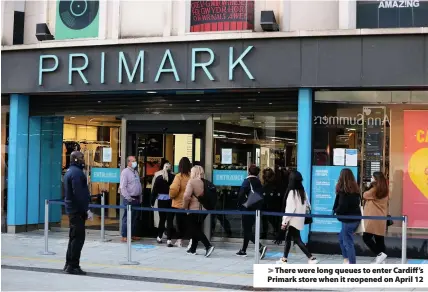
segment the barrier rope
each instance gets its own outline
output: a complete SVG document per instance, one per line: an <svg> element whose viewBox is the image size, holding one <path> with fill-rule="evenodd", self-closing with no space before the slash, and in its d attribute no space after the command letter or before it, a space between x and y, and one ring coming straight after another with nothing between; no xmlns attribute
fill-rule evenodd
<svg viewBox="0 0 428 292"><path fill-rule="evenodd" d="M273 212L269 212L261 211L261 215L270 216L281 216L318 218L342 219L359 220L383 220L404 221L406 220L405 216L396 217L378 216L363 216L341 215L312 214L301 214L291 213ZM256 215L256 211L225 210L194 210L176 209L162 208L140 207L134 207L133 205L132 210L139 211L145 211L154 212L154 211L171 213L204 214L227 215ZM126 209L126 206L113 205L109 205L89 204L89 207L94 208L103 209L101 208L112 209ZM65 205L64 201L56 199L54 200L48 200L48 203L54 205Z"/></svg>

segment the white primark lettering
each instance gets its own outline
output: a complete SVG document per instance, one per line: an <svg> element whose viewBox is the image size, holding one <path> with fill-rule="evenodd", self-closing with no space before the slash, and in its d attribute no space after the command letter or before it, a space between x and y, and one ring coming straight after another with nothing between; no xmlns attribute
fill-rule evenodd
<svg viewBox="0 0 428 292"><path fill-rule="evenodd" d="M402 0L398 1L384 0L380 0L378 8L416 8L420 6L419 0Z"/></svg>

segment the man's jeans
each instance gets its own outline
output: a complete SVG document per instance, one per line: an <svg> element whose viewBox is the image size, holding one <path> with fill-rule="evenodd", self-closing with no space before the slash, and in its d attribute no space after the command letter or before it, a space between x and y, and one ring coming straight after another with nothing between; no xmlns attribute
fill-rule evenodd
<svg viewBox="0 0 428 292"><path fill-rule="evenodd" d="M127 237L127 209L125 209L123 214L122 223L122 229L121 233L122 237ZM134 236L135 232L137 215L137 211L133 210L131 214L131 235ZM138 207L140 204L138 203L138 199L130 202L125 199L123 199L123 204L124 206L128 206L129 205Z"/></svg>
<svg viewBox="0 0 428 292"><path fill-rule="evenodd" d="M349 260L349 264L356 264L356 255L353 236L356 230L360 223L360 221L356 222L352 222L348 223L346 222L342 222L342 228L339 234L339 241L343 257Z"/></svg>

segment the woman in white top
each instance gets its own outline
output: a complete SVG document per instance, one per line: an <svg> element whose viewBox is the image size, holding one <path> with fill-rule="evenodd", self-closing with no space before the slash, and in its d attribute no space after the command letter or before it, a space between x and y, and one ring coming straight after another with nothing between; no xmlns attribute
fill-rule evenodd
<svg viewBox="0 0 428 292"><path fill-rule="evenodd" d="M317 264L318 262L316 258L311 254L301 239L300 232L304 227L305 217L283 216L281 230L286 230L284 254L282 258L276 263L281 264L286 264L291 245L291 241L294 241L305 254L308 258L308 264ZM301 173L297 171L293 171L290 175L286 203L285 213L305 214L307 206L310 206L302 183L303 179Z"/></svg>

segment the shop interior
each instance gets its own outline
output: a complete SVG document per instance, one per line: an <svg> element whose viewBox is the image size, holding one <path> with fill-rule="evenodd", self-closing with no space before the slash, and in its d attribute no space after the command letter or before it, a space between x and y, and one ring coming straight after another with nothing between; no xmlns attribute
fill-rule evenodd
<svg viewBox="0 0 428 292"><path fill-rule="evenodd" d="M117 183L99 182L91 182L91 172L92 168L120 168L120 132L121 120L111 116L64 116L62 169L64 175L70 164L70 154L75 150L83 152L85 159L85 172L87 176L91 195L94 196L104 193L105 199L105 204L118 205L120 202ZM115 209L106 209L105 226L106 230L118 230L119 226L119 212ZM100 209L94 209L94 220L87 222L88 228L92 228L96 229L100 227ZM68 226L68 218L63 209L61 226ZM101 204L100 197L94 197L91 202Z"/></svg>

